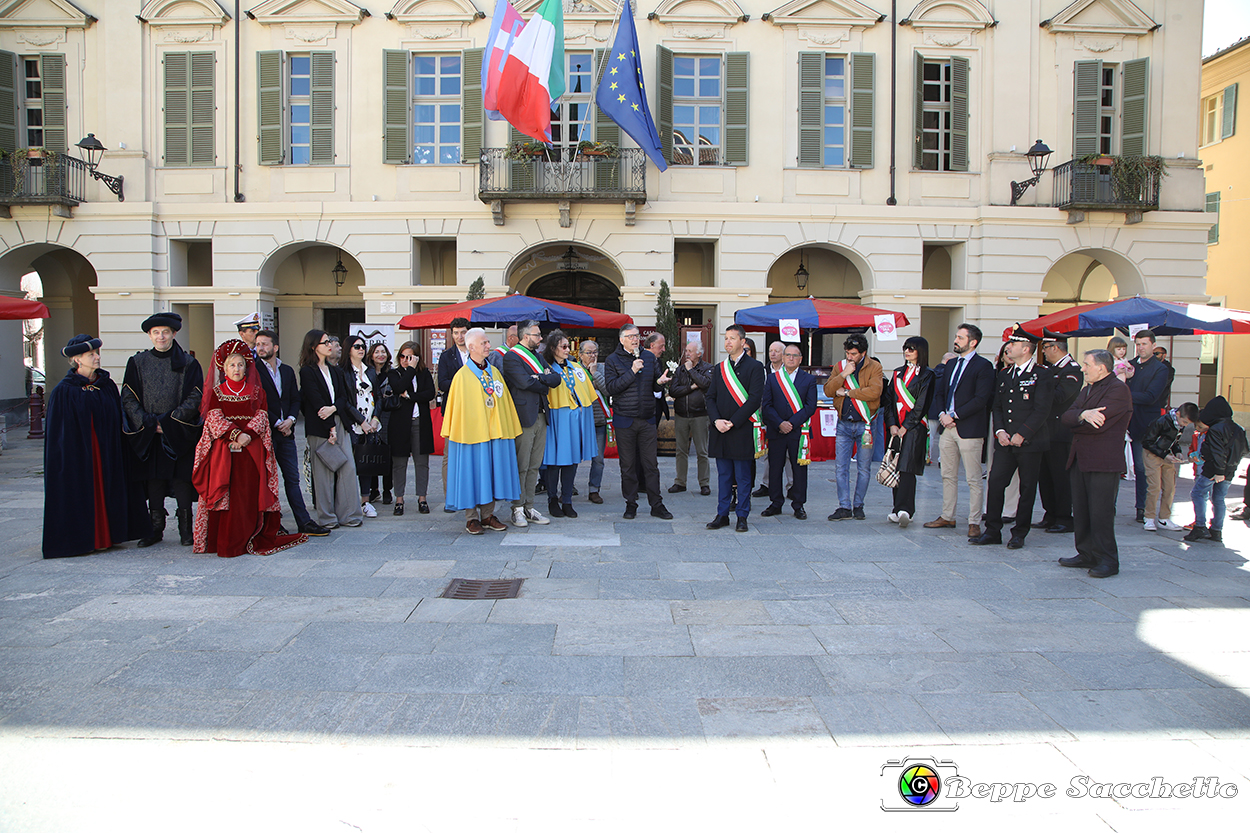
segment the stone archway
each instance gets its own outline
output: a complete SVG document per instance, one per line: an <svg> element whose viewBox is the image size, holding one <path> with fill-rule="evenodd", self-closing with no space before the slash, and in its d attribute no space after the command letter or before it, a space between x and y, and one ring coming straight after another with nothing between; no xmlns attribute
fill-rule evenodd
<svg viewBox="0 0 1250 833"><path fill-rule="evenodd" d="M274 296L273 305L280 338L290 352L309 329L323 329L341 336L346 332L345 325L350 321L365 321L365 304L361 290L364 283L364 270L353 254L334 245L315 241L285 245L268 256L259 273L262 290L270 290ZM340 259L347 272L341 287L336 285L334 270Z"/></svg>
<svg viewBox="0 0 1250 833"><path fill-rule="evenodd" d="M1082 249L1065 254L1053 263L1042 282L1042 290L1048 294L1041 305L1040 314L1044 315L1073 305L1099 302L1146 293L1144 281L1138 268L1122 254L1107 249Z"/></svg>
<svg viewBox="0 0 1250 833"><path fill-rule="evenodd" d="M780 255L769 268L767 284L770 290L769 303L775 303L796 300L810 296L827 300L857 304L861 303L860 292L871 287L867 262L855 253L825 244L811 244L792 249ZM801 262L810 274L805 290L799 289L794 276Z"/></svg>

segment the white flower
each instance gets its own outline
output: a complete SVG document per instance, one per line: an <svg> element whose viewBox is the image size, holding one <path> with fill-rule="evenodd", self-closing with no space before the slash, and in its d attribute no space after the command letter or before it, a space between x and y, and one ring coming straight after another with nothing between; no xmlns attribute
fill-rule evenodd
<svg viewBox="0 0 1250 833"><path fill-rule="evenodd" d="M666 365L669 371L675 372L678 366L678 363L674 361L667 361Z"/></svg>

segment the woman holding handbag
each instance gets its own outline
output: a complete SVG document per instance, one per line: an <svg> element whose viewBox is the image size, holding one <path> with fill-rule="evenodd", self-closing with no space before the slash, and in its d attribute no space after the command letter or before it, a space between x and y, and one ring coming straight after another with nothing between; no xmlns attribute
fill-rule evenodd
<svg viewBox="0 0 1250 833"><path fill-rule="evenodd" d="M911 336L902 344L905 363L894 371L893 380L884 388L881 409L884 413L888 447L897 451L898 484L893 488L893 510L887 518L902 528L907 527L915 513L916 477L924 474L928 447L928 427L926 418L936 376L928 366L929 350L927 340L918 336Z"/></svg>
<svg viewBox="0 0 1250 833"><path fill-rule="evenodd" d="M350 394L345 375L330 359L334 351L333 342L323 330L315 329L306 333L300 355L300 386L306 438L311 465L315 520L318 524L332 528L340 526L357 527L362 525L362 507L359 501L358 482L352 449L347 437L347 425L367 424L364 418L354 407L355 397Z"/></svg>
<svg viewBox="0 0 1250 833"><path fill-rule="evenodd" d="M397 516L403 515L407 476L408 458L412 458L414 465L414 491L417 497L419 514L429 514L427 499L429 475L429 456L434 451L433 428L430 404L436 394L434 382L421 357L420 348L416 342L409 341L400 346L398 353L398 367L389 372L387 379L389 391L382 405L389 414L388 438L390 444L395 501L393 513Z"/></svg>

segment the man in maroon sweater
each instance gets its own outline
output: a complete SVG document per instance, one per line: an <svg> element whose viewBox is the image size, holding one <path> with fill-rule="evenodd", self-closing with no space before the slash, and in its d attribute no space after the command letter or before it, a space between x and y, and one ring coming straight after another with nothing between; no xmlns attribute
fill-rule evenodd
<svg viewBox="0 0 1250 833"><path fill-rule="evenodd" d="M1067 463L1072 487L1073 515L1077 555L1059 559L1061 566L1087 568L1089 576L1103 579L1119 572L1118 553L1114 532L1115 506L1120 484L1120 477L1126 470L1123 448L1124 434L1133 412L1132 396L1127 386L1114 375L1114 359L1110 351L1092 350L1084 354L1081 364L1087 386L1080 392L1071 408L1062 415L1061 423L1072 431L1073 438Z"/></svg>

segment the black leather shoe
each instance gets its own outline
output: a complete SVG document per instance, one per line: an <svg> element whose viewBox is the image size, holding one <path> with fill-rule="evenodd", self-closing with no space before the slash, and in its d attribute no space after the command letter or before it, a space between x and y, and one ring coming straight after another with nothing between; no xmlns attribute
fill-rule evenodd
<svg viewBox="0 0 1250 833"><path fill-rule="evenodd" d="M705 525L708 530L716 530L727 527L729 524L728 516L724 515L717 515L712 521Z"/></svg>
<svg viewBox="0 0 1250 833"><path fill-rule="evenodd" d="M770 517L782 514L782 510L780 506L770 505L761 512L761 517Z"/></svg>
<svg viewBox="0 0 1250 833"><path fill-rule="evenodd" d="M1021 537L1013 535L1006 546L1010 549L1022 549L1024 546L1024 539Z"/></svg>
<svg viewBox="0 0 1250 833"><path fill-rule="evenodd" d="M423 500L418 500L418 512L421 514L430 514L430 509L427 501Z"/></svg>
<svg viewBox="0 0 1250 833"><path fill-rule="evenodd" d="M1011 524L1014 524L1015 520L1014 516L1005 516L1001 519L1004 527Z"/></svg>
<svg viewBox="0 0 1250 833"><path fill-rule="evenodd" d="M1061 534L1066 533L1074 533L1074 527L1069 524L1056 524L1044 530L1046 531L1044 532Z"/></svg>
<svg viewBox="0 0 1250 833"><path fill-rule="evenodd" d="M637 510L637 504L627 504L622 518L631 520L636 518Z"/></svg>
<svg viewBox="0 0 1250 833"><path fill-rule="evenodd" d="M1088 570L1088 575L1093 578L1104 578L1113 576L1118 574L1118 567L1108 565L1094 567Z"/></svg>
<svg viewBox="0 0 1250 833"><path fill-rule="evenodd" d="M666 491L671 494L679 493L687 491L684 485L674 484Z"/></svg>
<svg viewBox="0 0 1250 833"><path fill-rule="evenodd" d="M761 486L751 493L751 496L758 498L767 497L769 494L769 487L761 485Z"/></svg>
<svg viewBox="0 0 1250 833"><path fill-rule="evenodd" d="M310 521L299 528L299 532L312 537L325 537L329 535L331 531L328 527L322 526Z"/></svg>
<svg viewBox="0 0 1250 833"><path fill-rule="evenodd" d="M1209 537L1207 527L1195 525L1188 534L1181 539L1188 542L1194 542L1206 539Z"/></svg>
<svg viewBox="0 0 1250 833"><path fill-rule="evenodd" d="M1136 509L1135 522L1144 524L1145 517L1144 514L1144 509Z"/></svg>
<svg viewBox="0 0 1250 833"><path fill-rule="evenodd" d="M1031 528L1038 529L1047 529L1056 524L1051 520L1044 518L1040 521L1036 522L1031 525Z"/></svg>
<svg viewBox="0 0 1250 833"><path fill-rule="evenodd" d="M392 490L386 489L383 493L382 502L384 505L388 505L392 503L393 499Z"/></svg>
<svg viewBox="0 0 1250 833"><path fill-rule="evenodd" d="M561 507L564 517L571 518L576 518L579 516L571 504L563 504Z"/></svg>
<svg viewBox="0 0 1250 833"><path fill-rule="evenodd" d="M794 517L799 520L806 520L808 517L807 513L804 507L801 506L794 509Z"/></svg>
<svg viewBox="0 0 1250 833"><path fill-rule="evenodd" d="M1093 561L1081 555L1065 557L1058 559L1060 566L1075 568L1091 568L1095 565Z"/></svg>
<svg viewBox="0 0 1250 833"><path fill-rule="evenodd" d="M395 502L393 510L393 516L402 516L404 513L404 503L400 502Z"/></svg>
<svg viewBox="0 0 1250 833"><path fill-rule="evenodd" d="M561 505L557 501L549 500L548 505L549 515L553 517L564 517L565 514Z"/></svg>
<svg viewBox="0 0 1250 833"><path fill-rule="evenodd" d="M970 538L968 543L974 545L998 545L1002 544L1001 534L992 533L987 531L975 538Z"/></svg>
<svg viewBox="0 0 1250 833"><path fill-rule="evenodd" d="M711 493L709 486L702 486L700 489L700 494L703 496L709 496Z"/></svg>
<svg viewBox="0 0 1250 833"><path fill-rule="evenodd" d="M650 511L651 516L666 520L672 520L674 516L672 514L662 503L652 508Z"/></svg>
<svg viewBox="0 0 1250 833"><path fill-rule="evenodd" d="M736 528L736 532L748 532L748 523L746 518L739 517L737 521Z"/></svg>

